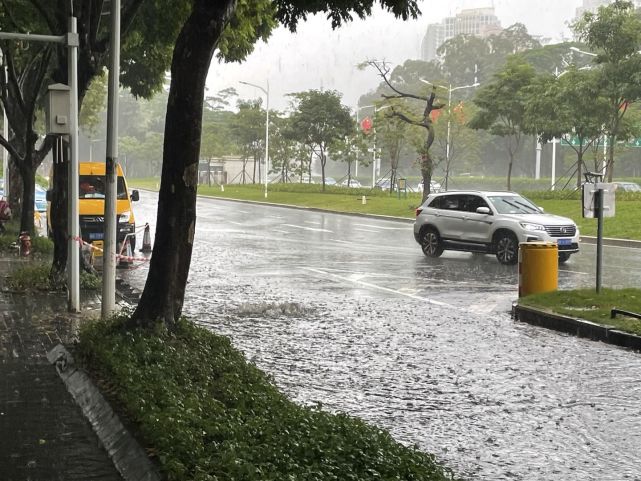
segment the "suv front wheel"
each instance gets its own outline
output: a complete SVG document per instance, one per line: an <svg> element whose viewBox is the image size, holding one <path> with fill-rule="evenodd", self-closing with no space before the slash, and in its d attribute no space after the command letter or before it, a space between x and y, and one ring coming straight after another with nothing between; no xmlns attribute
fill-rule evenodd
<svg viewBox="0 0 641 481"><path fill-rule="evenodd" d="M425 255L429 257L440 257L444 250L438 231L432 227L425 229L421 238L421 244L422 250Z"/></svg>
<svg viewBox="0 0 641 481"><path fill-rule="evenodd" d="M518 251L519 247L517 237L511 232L505 231L498 234L495 241L496 256L499 262L505 265L515 265L518 261Z"/></svg>

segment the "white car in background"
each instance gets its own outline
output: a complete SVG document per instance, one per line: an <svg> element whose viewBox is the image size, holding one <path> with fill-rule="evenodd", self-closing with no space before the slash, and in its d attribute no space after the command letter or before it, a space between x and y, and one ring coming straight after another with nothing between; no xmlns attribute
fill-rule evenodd
<svg viewBox="0 0 641 481"><path fill-rule="evenodd" d="M430 193L439 193L444 191L440 183L437 182L433 180L430 183ZM418 184L417 188L418 192L423 192L424 188L424 184L422 180Z"/></svg>
<svg viewBox="0 0 641 481"><path fill-rule="evenodd" d="M346 178L341 184L341 186L345 187L356 188L362 188L362 186L360 182L356 179L353 178L348 181Z"/></svg>

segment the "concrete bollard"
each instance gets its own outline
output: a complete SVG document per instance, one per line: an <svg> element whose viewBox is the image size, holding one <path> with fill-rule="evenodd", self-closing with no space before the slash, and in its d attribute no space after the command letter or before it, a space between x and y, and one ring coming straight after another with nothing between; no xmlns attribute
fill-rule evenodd
<svg viewBox="0 0 641 481"><path fill-rule="evenodd" d="M224 192L225 188L224 190L224 185L221 184L221 192Z"/></svg>
<svg viewBox="0 0 641 481"><path fill-rule="evenodd" d="M362 205L366 205L367 201L366 197L364 194L362 197Z"/></svg>

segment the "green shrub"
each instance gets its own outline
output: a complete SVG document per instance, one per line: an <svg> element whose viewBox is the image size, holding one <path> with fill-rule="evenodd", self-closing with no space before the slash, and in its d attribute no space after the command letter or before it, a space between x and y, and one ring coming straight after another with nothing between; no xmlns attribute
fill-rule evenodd
<svg viewBox="0 0 641 481"><path fill-rule="evenodd" d="M36 263L28 263L19 267L11 272L7 281L7 286L14 291L28 291L33 290L56 291L65 288L61 285L53 284L49 277L51 265L45 263L40 262ZM84 289L93 290L98 289L101 285L101 278L89 273L81 272L80 277L80 288Z"/></svg>
<svg viewBox="0 0 641 481"><path fill-rule="evenodd" d="M182 321L174 333L123 329L123 317L107 322L97 321L82 329L76 354L81 363L107 387L115 402L136 425L147 446L151 446L168 480L343 480L362 481L374 479L440 481L452 478L451 474L437 463L432 455L398 443L387 432L344 414L331 414L315 408L297 405L281 394L264 373L247 361L228 339Z"/></svg>
<svg viewBox="0 0 641 481"><path fill-rule="evenodd" d="M54 245L52 240L47 237L43 236L33 236L31 240L32 251L37 254L48 255L53 253L53 249Z"/></svg>

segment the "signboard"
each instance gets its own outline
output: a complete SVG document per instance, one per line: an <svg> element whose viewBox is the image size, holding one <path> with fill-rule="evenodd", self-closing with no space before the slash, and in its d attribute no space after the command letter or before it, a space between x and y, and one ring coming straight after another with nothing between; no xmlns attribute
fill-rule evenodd
<svg viewBox="0 0 641 481"><path fill-rule="evenodd" d="M595 201L596 197L595 194L599 189L603 189L603 217L615 217L615 184L609 183L584 183L582 193L583 215L584 218L596 218L597 216Z"/></svg>

